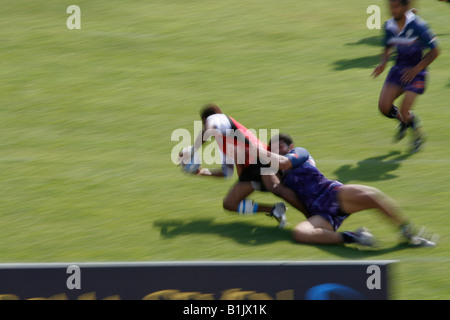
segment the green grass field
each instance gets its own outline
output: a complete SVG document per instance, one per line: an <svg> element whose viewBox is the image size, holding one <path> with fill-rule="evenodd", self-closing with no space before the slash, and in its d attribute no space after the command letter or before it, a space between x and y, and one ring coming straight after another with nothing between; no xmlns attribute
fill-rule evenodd
<svg viewBox="0 0 450 320"><path fill-rule="evenodd" d="M313 1L237 0L221 1L206 0L46 1L25 1L3 2L0 23L2 45L0 49L0 262L176 261L180 260L281 261L363 259L398 260L393 299L450 299L450 215L449 149L450 31L450 4L437 1L419 1L414 4L439 37L442 53L431 66L427 91L417 102L415 110L422 120L428 136L424 150L412 155L408 153L410 136L398 144L391 143L396 124L380 115L377 108L378 96L387 71L376 80L369 77L379 59L381 30L368 30L366 8L373 4L381 6L383 22L389 18L386 0ZM191 132L201 106L212 101L251 129L278 129L291 135L297 144L307 148L324 174L345 183L361 183L379 188L395 199L415 224L425 226L441 236L437 248L410 248L399 244L397 231L382 217L371 211L359 213L346 220L341 229L351 230L367 226L382 244L377 250L363 250L350 246L299 245L291 240L290 229L304 218L294 209L288 210L289 228L277 230L275 221L264 216L243 217L222 210L222 198L236 179L212 179L186 175L170 161L170 153L177 142L170 141L174 129L185 128ZM81 7L81 30L68 30L66 9L71 3ZM272 194L254 193L253 199L263 202L279 201Z"/></svg>

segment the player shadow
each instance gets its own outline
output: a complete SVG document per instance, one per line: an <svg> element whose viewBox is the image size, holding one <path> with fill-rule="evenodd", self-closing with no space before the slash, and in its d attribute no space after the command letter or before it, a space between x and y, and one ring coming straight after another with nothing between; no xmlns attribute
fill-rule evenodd
<svg viewBox="0 0 450 320"><path fill-rule="evenodd" d="M348 43L344 44L347 46L366 45L374 46L378 47L382 46L382 37L380 36L370 36L372 37L363 38L356 42Z"/></svg>
<svg viewBox="0 0 450 320"><path fill-rule="evenodd" d="M185 235L198 234L212 234L231 239L238 243L252 246L278 242L279 241L292 241L291 231L284 229L280 229L275 226L271 227L258 225L245 221L240 221L224 223L218 223L211 219L199 219L190 221L178 220L159 220L154 222L154 226L160 229L160 237L167 239Z"/></svg>
<svg viewBox="0 0 450 320"><path fill-rule="evenodd" d="M402 153L399 151L391 151L383 155L374 157L373 157L357 162L356 166L352 164L347 164L343 165L334 171L333 173L338 181L345 184L353 180L366 181L377 181L393 179L397 177L393 172L401 166L401 162L411 156L412 153Z"/></svg>
<svg viewBox="0 0 450 320"><path fill-rule="evenodd" d="M370 56L356 58L350 59L343 59L333 62L334 70L338 71L351 69L356 68L373 68L378 65L380 61L381 48L378 53L374 55ZM382 36L379 35L363 38L355 42L351 42L344 44L347 46L354 46L365 45L377 47L382 48ZM443 34L437 34L438 39L448 35L448 33ZM390 58L391 61L395 60L396 55L394 53Z"/></svg>
<svg viewBox="0 0 450 320"><path fill-rule="evenodd" d="M357 68L368 68L366 69L375 68L375 66L377 66L380 60L380 55L378 52L377 54L369 56L362 57L350 59L344 59L338 60L332 63L333 67L333 69L339 71Z"/></svg>
<svg viewBox="0 0 450 320"><path fill-rule="evenodd" d="M312 246L317 248L328 253L329 254L337 256L341 258L348 259L353 259L355 260L375 257L396 252L403 250L410 249L418 249L415 247L413 247L403 242L390 247L384 248L380 248L360 247L356 245L316 245L308 244L308 246Z"/></svg>
<svg viewBox="0 0 450 320"><path fill-rule="evenodd" d="M402 250L414 248L405 243L400 243L391 247L385 248L362 248L355 245L334 245L312 244L301 244L294 241L291 229L278 229L277 227L259 226L245 221L241 221L224 223L217 223L212 219L202 219L187 221L176 219L171 220L159 220L154 222L154 227L161 228L160 237L166 239L174 238L179 236L197 234L212 234L231 239L240 244L251 246L270 244L274 244L279 241L287 241L298 247L301 251L301 246L308 246L313 247L339 257L347 259L363 259L388 254Z"/></svg>

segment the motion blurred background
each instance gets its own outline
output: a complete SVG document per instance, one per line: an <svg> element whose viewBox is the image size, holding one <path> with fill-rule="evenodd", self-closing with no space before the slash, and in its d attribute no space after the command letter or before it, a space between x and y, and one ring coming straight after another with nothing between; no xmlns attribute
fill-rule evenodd
<svg viewBox="0 0 450 320"><path fill-rule="evenodd" d="M415 110L422 119L428 140L423 150L415 154L409 154L410 136L398 144L392 143L396 123L380 116L377 107L379 93L388 69L376 80L369 76L380 60L382 30L367 29L368 5L378 5L381 10L381 24L390 17L386 0L311 1L275 0L214 0L40 1L3 1L0 16L0 173L0 262L64 262L217 260L320 260L367 259L398 260L393 299L450 299L449 209L450 189L448 169L450 162L449 96L450 84L450 4L438 1L417 1L413 4L439 37L442 53L431 66L426 93L418 99ZM236 179L213 179L187 175L171 162L171 152L178 142L170 140L173 130L183 128L192 132L201 107L212 101L250 129L277 129L292 136L297 145L307 148L324 174L345 183L361 183L379 188L396 200L415 224L424 226L441 236L438 248L413 249L399 243L397 231L380 216L370 211L357 214L346 220L341 230L352 230L365 225L381 241L379 249L364 250L353 247L302 245L292 242L290 229L304 218L293 207L288 210L289 227L284 230L277 229L275 220L262 216L243 217L222 210L222 199ZM81 8L81 29L70 30L65 23L71 14L65 11L70 4ZM255 201L271 203L280 200L270 194L254 193Z"/></svg>

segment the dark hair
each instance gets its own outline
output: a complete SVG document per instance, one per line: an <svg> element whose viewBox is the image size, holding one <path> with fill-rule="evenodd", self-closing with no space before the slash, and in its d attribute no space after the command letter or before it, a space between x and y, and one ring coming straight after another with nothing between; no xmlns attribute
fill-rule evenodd
<svg viewBox="0 0 450 320"><path fill-rule="evenodd" d="M281 141L285 143L289 146L293 143L293 139L287 134L281 134L273 136L269 142L269 148L271 148L271 145L272 141Z"/></svg>
<svg viewBox="0 0 450 320"><path fill-rule="evenodd" d="M206 120L210 115L217 114L221 114L222 112L220 108L216 105L211 103L206 105L205 105L200 112L200 113L202 120Z"/></svg>
<svg viewBox="0 0 450 320"><path fill-rule="evenodd" d="M411 0L388 0L391 2L398 1L402 4L401 5L405 6L409 5L410 1Z"/></svg>

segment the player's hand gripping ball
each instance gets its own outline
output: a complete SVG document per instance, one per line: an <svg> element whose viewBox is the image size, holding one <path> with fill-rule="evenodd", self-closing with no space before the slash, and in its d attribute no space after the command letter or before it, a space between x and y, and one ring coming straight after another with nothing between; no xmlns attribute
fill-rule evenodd
<svg viewBox="0 0 450 320"><path fill-rule="evenodd" d="M195 161L197 157L194 153L194 149L193 146L191 146L182 149L179 154L179 157L178 162L182 170L188 173L195 174L199 171L200 165L199 161Z"/></svg>

